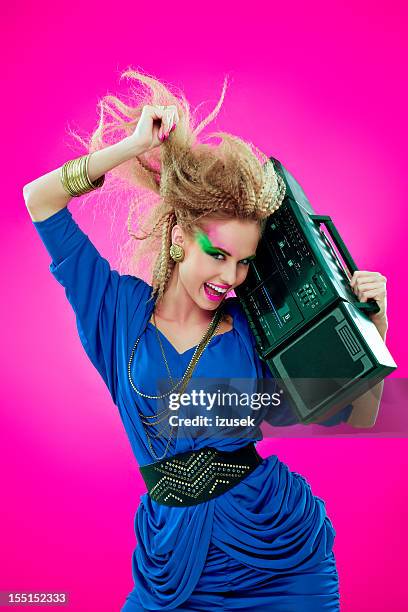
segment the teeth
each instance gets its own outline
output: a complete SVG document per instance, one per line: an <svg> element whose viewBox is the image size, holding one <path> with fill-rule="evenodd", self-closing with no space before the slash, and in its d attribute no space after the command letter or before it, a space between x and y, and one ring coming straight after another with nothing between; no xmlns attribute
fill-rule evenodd
<svg viewBox="0 0 408 612"><path fill-rule="evenodd" d="M206 283L207 285L216 291L222 294L226 292L226 289L222 289L215 286L210 283Z"/></svg>

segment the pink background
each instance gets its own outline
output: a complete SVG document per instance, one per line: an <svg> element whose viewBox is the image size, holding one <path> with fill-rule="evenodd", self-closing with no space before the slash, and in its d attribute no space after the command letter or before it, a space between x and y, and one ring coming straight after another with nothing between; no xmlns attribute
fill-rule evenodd
<svg viewBox="0 0 408 612"><path fill-rule="evenodd" d="M90 1L83 3L70 2L55 8L50 2L21 2L9 4L3 19L3 147L1 250L3 265L2 436L2 497L0 590L69 592L71 611L118 611L132 587L131 557L135 544L133 521L140 495L145 492L120 419L101 378L88 360L76 333L74 316L63 290L49 272L49 258L32 225L22 197L22 186L73 157L67 126L89 131L96 125L96 102L103 94L123 91L118 75L129 66L139 68L183 89L193 106L205 101L205 111L210 113L219 98L225 73L232 77L220 115L210 127L238 134L281 160L303 187L317 213L331 215L360 269L380 272L388 278L389 348L398 365L398 377L408 375L404 354L407 284L405 280L407 183L406 5L390 0L379 8L369 1L221 3L122 2L117 5ZM406 611L406 563L407 531L403 518L407 495L406 474L408 459L406 439L328 438L264 440L258 447L263 456L273 453L308 479L315 494L323 498L337 533L335 546L343 611ZM71 203L69 208L105 257L112 253L104 217L94 219L89 209L77 216L78 202Z"/></svg>

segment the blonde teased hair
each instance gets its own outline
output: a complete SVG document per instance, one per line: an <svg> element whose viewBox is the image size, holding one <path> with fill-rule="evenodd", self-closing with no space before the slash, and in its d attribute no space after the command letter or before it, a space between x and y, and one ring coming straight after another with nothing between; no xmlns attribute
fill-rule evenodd
<svg viewBox="0 0 408 612"><path fill-rule="evenodd" d="M135 157L111 171L113 175L125 180L139 190L131 199L127 220L128 233L134 240L145 240L145 248L136 251L133 244L133 257L149 254L156 256L151 273L153 290L150 300L157 294L157 301L161 299L176 264L169 254L172 229L177 224L191 237L197 228L203 229L200 219L226 219L233 218L258 221L262 233L266 220L281 204L285 195L285 185L283 179L277 174L271 161L251 143L225 132L214 132L198 141L198 135L217 115L223 102L227 83L225 78L220 100L214 110L198 124L183 93L179 92L155 78L139 71L128 69L120 75L132 82L132 89L128 105L116 96L106 95L99 102L100 113L98 126L87 143L78 135L73 134L91 152L108 146L113 133L122 133L122 137L133 134L145 105L176 105L179 121L176 128L162 145ZM153 202L145 223L149 229L144 236L138 236L131 228L132 219L138 211L137 220L141 221L140 206L150 198ZM221 142L216 145L203 142L213 137L221 138Z"/></svg>

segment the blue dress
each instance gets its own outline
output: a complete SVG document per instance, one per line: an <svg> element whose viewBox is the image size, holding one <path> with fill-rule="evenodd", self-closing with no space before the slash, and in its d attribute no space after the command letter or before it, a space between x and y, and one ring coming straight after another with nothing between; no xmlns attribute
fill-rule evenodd
<svg viewBox="0 0 408 612"><path fill-rule="evenodd" d="M132 560L133 585L121 612L178 610L182 611L237 610L295 612L339 611L338 575L333 550L335 531L325 509L325 502L313 494L305 478L289 469L276 455L271 455L231 490L209 501L188 507L169 507L156 502L146 493L141 496L134 523L137 543ZM138 414L153 415L157 412L156 400L149 400L135 393L129 381L127 367L136 339L140 337L131 366L131 375L136 388L148 395L158 395L157 378L168 379L154 326L150 322L155 300L146 304L153 288L133 275L121 275L111 268L73 218L70 210L66 207L44 220L33 223L51 258L50 271L63 287L75 313L80 340L89 358L102 377L118 410L139 466L157 461L151 454L145 429ZM257 354L254 339L238 300L233 298L225 300L225 309L233 316L233 330L212 337L193 372L193 377L238 377L254 379L272 377L268 369ZM228 452L263 438L259 426L263 419L276 426L298 423L295 415L283 401L278 409L258 410L256 424L246 436L219 436L203 429L200 436L177 435L167 456L210 445ZM180 354L163 334L159 331L172 376L181 379L194 352L194 346ZM334 425L348 419L352 409L351 403L323 424ZM151 441L156 455L162 457L168 440L159 438Z"/></svg>

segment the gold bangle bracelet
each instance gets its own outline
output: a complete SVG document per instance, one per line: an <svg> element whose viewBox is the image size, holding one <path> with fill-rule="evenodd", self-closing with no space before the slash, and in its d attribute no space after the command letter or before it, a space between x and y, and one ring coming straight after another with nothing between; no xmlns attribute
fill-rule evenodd
<svg viewBox="0 0 408 612"><path fill-rule="evenodd" d="M103 175L97 179L93 184L89 177L88 168L89 161L91 154L88 154L65 162L61 168L60 176L62 184L66 192L73 197L78 197L95 189L101 187L104 183L105 175Z"/></svg>

